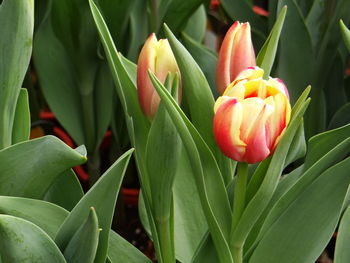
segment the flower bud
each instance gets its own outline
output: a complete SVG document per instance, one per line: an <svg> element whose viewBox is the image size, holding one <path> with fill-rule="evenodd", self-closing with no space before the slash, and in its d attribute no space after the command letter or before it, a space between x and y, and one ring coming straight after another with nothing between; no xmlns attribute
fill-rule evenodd
<svg viewBox="0 0 350 263"><path fill-rule="evenodd" d="M181 95L181 82L179 69L167 39L161 39L158 41L154 33L152 33L145 43L140 53L138 61L137 72L137 81L138 97L141 108L144 114L150 119L152 119L156 113L160 100L159 96L153 86L148 74L148 70L151 70L163 84L169 72L170 75L170 81L172 82L176 74L178 74L179 82L178 101L180 101Z"/></svg>
<svg viewBox="0 0 350 263"><path fill-rule="evenodd" d="M224 154L230 158L240 162L255 163L260 162L272 154L283 135L286 128L290 120L291 109L288 92L285 86L281 80L272 78L266 80L262 79L264 72L261 68L256 67L254 68L249 68L241 72L225 91L224 95L217 99L214 108L215 113L214 120L214 134L218 145Z"/></svg>
<svg viewBox="0 0 350 263"><path fill-rule="evenodd" d="M217 89L219 92L219 94L223 94L225 90L241 71L248 67L255 66L256 62L254 50L253 45L251 39L251 34L249 22L240 24L237 20L229 30L226 34L224 39L219 53L218 60L216 75L216 79Z"/></svg>

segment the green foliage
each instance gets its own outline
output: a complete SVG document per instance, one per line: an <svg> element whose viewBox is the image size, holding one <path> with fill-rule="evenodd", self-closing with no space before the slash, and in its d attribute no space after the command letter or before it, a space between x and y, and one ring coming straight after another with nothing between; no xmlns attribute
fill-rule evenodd
<svg viewBox="0 0 350 263"><path fill-rule="evenodd" d="M26 105L22 102L24 94L20 95L20 89L29 63L32 47L32 40L34 21L34 0L20 1L4 0L0 6L0 32L1 36L0 45L0 59L1 63L0 72L0 149L10 146L14 142L19 141L26 137L27 127L24 127L23 134L18 134L17 128L20 123L16 123L16 127L14 127L15 120L21 122L18 118L23 118L23 122L28 122L24 119L28 117L24 113L22 117L16 116L15 118L18 98L20 96L20 101L18 105L25 110ZM18 108L19 112L22 109Z"/></svg>

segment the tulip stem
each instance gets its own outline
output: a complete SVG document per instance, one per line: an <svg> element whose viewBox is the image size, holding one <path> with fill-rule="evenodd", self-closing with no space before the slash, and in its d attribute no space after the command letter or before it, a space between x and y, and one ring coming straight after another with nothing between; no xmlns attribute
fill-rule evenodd
<svg viewBox="0 0 350 263"><path fill-rule="evenodd" d="M230 244L232 255L233 253L234 261L236 263L242 262L242 247L238 248L233 246L233 236L240 219L243 213L245 206L246 188L248 169L248 164L244 162L238 163L236 179L235 180L234 189L233 212L231 230L230 240L231 242Z"/></svg>
<svg viewBox="0 0 350 263"><path fill-rule="evenodd" d="M169 219L165 220L156 220L157 222L158 235L160 246L162 259L163 263L175 263L174 247L173 246L171 230L170 223Z"/></svg>

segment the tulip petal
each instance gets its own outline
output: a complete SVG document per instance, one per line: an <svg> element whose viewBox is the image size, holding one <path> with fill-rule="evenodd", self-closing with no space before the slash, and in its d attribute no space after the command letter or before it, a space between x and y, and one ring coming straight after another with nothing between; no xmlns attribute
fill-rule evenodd
<svg viewBox="0 0 350 263"><path fill-rule="evenodd" d="M231 81L235 80L242 70L248 67L253 67L256 65L254 48L251 39L251 34L250 27L249 23L243 23L237 31L234 37L234 44L232 47L230 62L230 79Z"/></svg>
<svg viewBox="0 0 350 263"><path fill-rule="evenodd" d="M226 34L221 46L219 53L218 60L217 64L216 77L217 88L220 94L223 94L226 88L227 87L228 87L231 82L230 67L230 62L232 50L232 46L234 45L234 37L240 26L240 24L237 20L230 28Z"/></svg>
<svg viewBox="0 0 350 263"><path fill-rule="evenodd" d="M268 135L268 130L266 130L266 121L273 111L273 109L269 104L264 104L260 112L257 116L252 124L245 140L246 144L247 144L244 158L247 163L256 163L261 161L268 157L270 153L270 150L267 144L266 138ZM243 110L250 110L250 108L246 108Z"/></svg>
<svg viewBox="0 0 350 263"><path fill-rule="evenodd" d="M214 117L214 134L219 147L225 155L232 159L239 161L243 161L243 157L245 150L246 145L240 138L240 127L242 120L242 105L236 100L238 99L226 97L225 101L220 105Z"/></svg>
<svg viewBox="0 0 350 263"><path fill-rule="evenodd" d="M154 105L158 100L159 103L159 97L157 98L158 95L155 90L148 75L148 68L154 73L155 67L156 49L157 43L157 39L154 33L150 35L150 36L145 43L142 49L138 60L137 75L137 79L138 95L139 103L145 115L150 118L154 115L158 104Z"/></svg>

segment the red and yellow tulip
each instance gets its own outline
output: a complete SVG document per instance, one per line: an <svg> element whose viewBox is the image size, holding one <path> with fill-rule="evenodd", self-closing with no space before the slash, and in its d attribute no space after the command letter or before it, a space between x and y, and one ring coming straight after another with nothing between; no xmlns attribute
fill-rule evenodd
<svg viewBox="0 0 350 263"><path fill-rule="evenodd" d="M181 95L181 85L180 72L171 48L167 39L161 39L158 41L154 33L152 33L145 43L140 53L138 61L137 72L137 81L138 97L143 113L150 119L152 119L156 113L160 100L159 96L153 86L148 74L148 70L151 70L163 84L168 73L170 74L171 82L176 74L178 74L179 80L179 84L178 101L180 101Z"/></svg>
<svg viewBox="0 0 350 263"><path fill-rule="evenodd" d="M241 72L233 82L228 86L223 95L217 99L214 109L215 113L214 120L214 134L218 145L225 155L239 162L255 163L263 160L269 156L273 152L284 133L290 119L291 109L287 88L281 80L275 78L263 79L264 71L257 67L251 67Z"/></svg>
<svg viewBox="0 0 350 263"><path fill-rule="evenodd" d="M242 70L248 67L255 66L256 62L254 50L251 38L251 34L250 27L249 23L240 23L236 21L227 32L223 41L221 47L219 54L216 75L216 79L217 89L221 95L228 86L237 76Z"/></svg>

